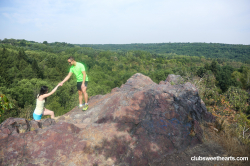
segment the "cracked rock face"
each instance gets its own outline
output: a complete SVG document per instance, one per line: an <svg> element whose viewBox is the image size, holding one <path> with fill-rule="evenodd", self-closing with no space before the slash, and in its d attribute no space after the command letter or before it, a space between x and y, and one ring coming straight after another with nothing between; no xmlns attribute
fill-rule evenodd
<svg viewBox="0 0 250 166"><path fill-rule="evenodd" d="M34 130L30 130L31 123L24 128L25 132L21 133L17 131L13 133L7 131L8 127L1 125L0 132L0 161L4 165L16 165L20 164L41 165L114 165L151 165L166 164L164 159L167 155L182 151L189 147L202 143L201 139L203 134L199 125L201 121L214 121L214 117L207 111L205 106L198 95L198 91L195 86L190 83L176 84L176 78L173 74L159 84L154 83L150 78L139 73L137 73L127 80L127 82L119 88L113 89L111 93L104 95L98 95L89 99L89 109L84 112L77 108L58 118L57 123L51 123L43 129L33 123ZM174 86L171 82L175 82Z"/></svg>

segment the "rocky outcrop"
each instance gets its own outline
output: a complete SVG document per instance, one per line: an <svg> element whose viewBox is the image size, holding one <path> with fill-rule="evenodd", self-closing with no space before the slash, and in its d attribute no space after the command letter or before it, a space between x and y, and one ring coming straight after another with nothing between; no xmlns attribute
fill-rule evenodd
<svg viewBox="0 0 250 166"><path fill-rule="evenodd" d="M165 81L165 82L169 82L171 85L175 85L182 84L184 83L184 79L179 75L169 74L166 80Z"/></svg>
<svg viewBox="0 0 250 166"><path fill-rule="evenodd" d="M32 131L38 129L43 129L47 127L55 124L55 120L51 119L44 119L40 121L42 122L33 121L35 120L29 121L23 118L9 118L3 122L0 126L0 139L8 137L10 135L17 135L20 133L26 133L24 132Z"/></svg>
<svg viewBox="0 0 250 166"><path fill-rule="evenodd" d="M24 132L18 131L13 123L8 122L14 119L9 119L1 125L0 132L1 137L0 142L0 160L3 165L62 165L132 165L165 165L167 155L181 152L187 148L202 143L202 130L199 124L203 121L214 121L214 117L207 111L205 106L198 95L198 91L195 86L188 82L183 84L171 84L173 74L159 84L154 83L150 78L139 73L137 73L127 80L127 82L119 88L113 89L111 93L104 95L97 95L89 99L89 109L84 112L77 108L58 118L54 124L53 122L44 127L35 127L31 130L31 122L28 122L24 119L15 120L16 124L28 124L26 125L20 125Z"/></svg>

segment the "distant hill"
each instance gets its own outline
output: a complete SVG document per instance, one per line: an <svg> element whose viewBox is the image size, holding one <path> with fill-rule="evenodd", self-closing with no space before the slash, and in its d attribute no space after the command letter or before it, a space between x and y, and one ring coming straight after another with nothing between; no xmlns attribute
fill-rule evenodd
<svg viewBox="0 0 250 166"><path fill-rule="evenodd" d="M179 55L199 56L203 56L207 58L225 58L234 60L239 61L250 64L250 45L235 45L231 44L209 43L155 43L147 44L139 43L135 43L133 44L82 44L78 46L83 47L90 47L95 49L120 51L137 50L142 50L147 51L151 53L162 54L167 54L171 53Z"/></svg>
<svg viewBox="0 0 250 166"><path fill-rule="evenodd" d="M6 45L23 47L32 50L40 50L44 51L57 53L71 49L70 52L79 50L82 47L87 47L100 50L106 50L122 52L126 51L137 50L141 50L149 52L156 55L166 56L170 54L182 55L195 56L199 56L199 57L203 56L207 58L217 58L223 61L223 59L228 59L241 62L250 64L250 45L231 44L211 43L148 43L118 44L72 44L64 42L57 42L49 43L46 41L40 43L32 41L28 41L23 39L3 39L5 40L0 40L0 44Z"/></svg>

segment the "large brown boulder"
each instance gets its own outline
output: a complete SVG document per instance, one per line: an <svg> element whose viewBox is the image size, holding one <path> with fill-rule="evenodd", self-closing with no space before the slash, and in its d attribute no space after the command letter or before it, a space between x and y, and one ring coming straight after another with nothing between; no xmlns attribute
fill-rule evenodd
<svg viewBox="0 0 250 166"><path fill-rule="evenodd" d="M104 95L98 95L89 99L89 109L84 112L77 108L58 118L56 123L51 123L43 128L38 125L34 130L30 130L30 127L23 127L25 132L20 133L12 128L6 122L0 126L0 165L84 165L88 166L97 165L144 165L167 165L165 158L171 154L181 152L187 148L202 143L202 130L200 127L200 121L214 121L214 117L207 111L205 106L198 95L198 91L195 86L190 83L171 85L171 77L159 84L154 83L150 78L139 73L137 73L127 80L127 82L119 88L113 89L111 93ZM22 124L30 124L24 118ZM11 128L12 132L7 132Z"/></svg>

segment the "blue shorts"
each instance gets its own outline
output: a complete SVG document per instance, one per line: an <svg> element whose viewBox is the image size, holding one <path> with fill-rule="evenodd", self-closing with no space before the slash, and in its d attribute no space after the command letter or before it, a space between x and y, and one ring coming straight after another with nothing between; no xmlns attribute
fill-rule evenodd
<svg viewBox="0 0 250 166"><path fill-rule="evenodd" d="M36 120L41 120L43 114L39 115L38 115L34 113L33 114L33 118Z"/></svg>

